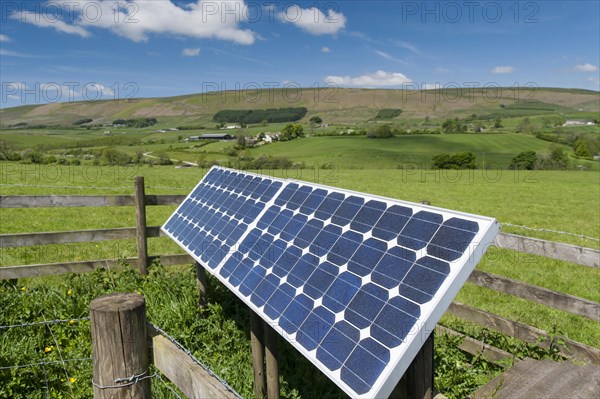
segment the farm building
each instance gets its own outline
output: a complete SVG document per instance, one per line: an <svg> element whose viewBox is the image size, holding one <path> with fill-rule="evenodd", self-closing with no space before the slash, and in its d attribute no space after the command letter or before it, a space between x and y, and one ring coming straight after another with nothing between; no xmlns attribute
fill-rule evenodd
<svg viewBox="0 0 600 399"><path fill-rule="evenodd" d="M567 120L563 125L563 127L572 126L592 126L596 124L592 121L584 120Z"/></svg>
<svg viewBox="0 0 600 399"><path fill-rule="evenodd" d="M211 134L205 134L198 136L193 136L198 140L231 140L235 139L235 137L229 134L225 133L215 133ZM192 137L189 138L192 139Z"/></svg>

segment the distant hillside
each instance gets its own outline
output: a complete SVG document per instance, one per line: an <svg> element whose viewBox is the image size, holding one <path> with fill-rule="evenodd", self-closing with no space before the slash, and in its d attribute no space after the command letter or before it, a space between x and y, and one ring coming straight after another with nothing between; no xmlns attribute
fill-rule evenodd
<svg viewBox="0 0 600 399"><path fill-rule="evenodd" d="M600 112L600 93L588 90L543 88L535 90L505 88L487 90L459 89L416 91L373 89L317 89L310 88L295 90L268 90L249 92L223 92L163 98L141 99L122 101L111 100L87 102L54 103L36 106L22 106L0 110L0 122L3 127L20 123L52 125L69 125L83 118L93 119L93 123L111 123L114 119L128 118L155 117L161 122L177 125L199 123L210 123L215 113L224 109L239 110L296 107L306 107L309 111L305 119L317 114L329 123L345 123L362 122L375 118L381 109L397 109L402 111L400 118L443 118L451 116L486 115L490 117L530 115L551 113Z"/></svg>

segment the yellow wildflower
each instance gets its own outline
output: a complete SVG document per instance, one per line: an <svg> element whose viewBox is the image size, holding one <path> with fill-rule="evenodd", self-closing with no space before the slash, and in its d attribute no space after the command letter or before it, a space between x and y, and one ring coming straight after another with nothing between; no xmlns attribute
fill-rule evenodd
<svg viewBox="0 0 600 399"><path fill-rule="evenodd" d="M44 352L47 353L51 352L53 348L52 346L48 346L44 348Z"/></svg>
<svg viewBox="0 0 600 399"><path fill-rule="evenodd" d="M23 286L21 289L22 292L26 292L27 291L27 287Z"/></svg>
<svg viewBox="0 0 600 399"><path fill-rule="evenodd" d="M72 295L73 292L72 289L70 289L67 291L67 295L70 295L68 296Z"/></svg>
<svg viewBox="0 0 600 399"><path fill-rule="evenodd" d="M69 381L70 383L74 383L78 380L76 378L72 377L70 379L69 377Z"/></svg>
<svg viewBox="0 0 600 399"><path fill-rule="evenodd" d="M74 325L75 324L75 320L71 319L69 322L69 325Z"/></svg>

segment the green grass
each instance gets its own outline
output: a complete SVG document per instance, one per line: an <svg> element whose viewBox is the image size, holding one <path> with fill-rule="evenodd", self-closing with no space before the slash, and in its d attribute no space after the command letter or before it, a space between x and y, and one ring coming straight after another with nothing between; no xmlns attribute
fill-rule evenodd
<svg viewBox="0 0 600 399"><path fill-rule="evenodd" d="M510 223L600 237L600 187L597 172L563 172L465 171L459 172L406 169L393 170L353 170L349 169L262 171L275 176L308 181L415 202L426 199L436 206L495 217L502 223ZM246 310L242 304L214 279L210 278L209 309L203 319L195 318L195 288L191 270L174 267L167 272L152 268L155 278L140 279L132 273L114 275L103 272L77 276L73 275L21 280L28 292L3 290L1 295L0 325L56 317L71 318L86 314L89 300L103 292L139 290L147 296L150 320L166 329L244 395L251 396L251 368ZM206 172L198 168L178 169L171 167L117 167L28 165L0 162L1 195L133 194L133 176L144 175L148 194L187 194ZM478 266L481 270L595 301L600 301L600 270L491 247ZM600 328L597 322L466 283L457 297L458 301L549 331L556 331L573 340L600 348ZM95 208L0 209L0 234L40 231L57 231L134 226L135 215L132 207L101 207ZM501 369L459 352L453 339L442 336L436 344L436 387L451 398L460 398L498 374ZM127 257L136 255L135 241L128 240L1 249L0 265L7 265ZM282 341L281 356L283 398L344 397L342 393L288 344ZM32 342L0 331L0 363L17 364L27 356L33 362L44 356L40 351L53 338L43 331L31 334ZM60 344L68 348L69 337L80 344L64 352L70 356L86 355L88 346L86 325L77 331L57 327ZM598 242L573 236L549 232L529 231L506 226L504 231L597 248ZM149 254L182 253L181 249L167 238L149 239ZM17 382L27 385L29 380L44 381L43 371L38 369L4 377L13 389ZM148 224L161 225L174 209L173 205L147 208ZM50 386L68 393L69 388L61 378L65 371L60 367L49 371L53 374ZM501 338L497 345L519 356L532 356L536 349L524 349L522 344L504 347ZM89 370L82 366L66 371L80 381L89 380ZM75 290L78 300L72 304L65 296L68 289ZM458 328L452 318L444 317L442 323ZM86 388L78 387L79 397L86 396ZM20 387L9 396L19 397L14 392L31 392ZM210 144L217 152L225 144ZM166 394L157 386L158 398ZM46 301L53 301L53 306L45 307ZM14 311L32 308L30 312Z"/></svg>
<svg viewBox="0 0 600 399"><path fill-rule="evenodd" d="M401 136L385 139L371 139L364 137L322 137L306 138L289 142L271 144L251 151L253 155L264 154L268 155L285 156L296 162L304 162L307 166L331 164L340 169L387 169L409 167L424 169L432 164L432 157L441 153L452 153L466 151L475 152L480 167L506 169L513 157L522 151L532 150L542 154L548 152L551 144L527 135L513 134L492 135L478 134L457 134L455 135L435 135Z"/></svg>

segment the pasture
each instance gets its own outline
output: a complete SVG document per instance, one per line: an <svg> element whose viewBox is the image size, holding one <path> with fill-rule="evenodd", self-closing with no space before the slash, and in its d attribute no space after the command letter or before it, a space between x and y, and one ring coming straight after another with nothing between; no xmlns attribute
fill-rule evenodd
<svg viewBox="0 0 600 399"><path fill-rule="evenodd" d="M510 171L506 170L438 171L407 168L392 170L311 169L260 171L265 174L307 181L416 202L426 200L437 206L496 217L501 223L574 233L580 236L545 231L531 231L515 226L504 225L503 231L596 248L599 242L581 236L600 237L600 189L597 172ZM22 306L29 315L41 314L46 318L74 318L86 315L88 303L94 296L113 291L139 291L148 297L149 319L171 333L245 396L251 396L251 370L247 315L243 306L213 278L209 282L209 307L203 319L195 316L195 290L193 272L188 266L165 268L153 265L150 278L141 278L134 272L97 272L91 274L22 279L14 289L8 286L1 297L0 324L16 324L23 316L10 310ZM135 166L123 167L36 165L2 162L0 166L0 185L3 195L76 195L91 194L104 195L133 194L133 176L145 176L147 194L187 194L207 171L199 168L176 168L172 166ZM595 301L600 301L600 270L491 247L477 269ZM600 348L600 327L594 321L467 283L457 297L458 301ZM101 207L93 208L0 209L0 234L42 231L60 231L135 226L135 212L129 207ZM13 248L2 248L1 266L9 265L97 259L125 258L137 255L135 240L125 240ZM465 356L456 349L457 341L441 335L436 342L436 358L439 362L435 387L451 398L462 397L500 372L497 366ZM343 397L337 388L288 345L282 345L282 396L288 398ZM441 324L487 339L519 356L549 356L514 340L494 335L479 327L445 316ZM82 323L54 330L58 341L67 348L69 356L88 356L85 349L89 324ZM44 335L42 331L32 334L33 339L9 351L14 335L6 334L0 344L0 358L8 364L19 363L19 353L34 352L51 343L39 341ZM79 366L69 369L69 377L81 382L66 383L63 368L56 367L49 385L61 387L73 395L90 395L82 381L88 380L88 368ZM167 238L151 238L149 242L149 254L182 253L181 249ZM174 206L154 206L147 209L148 225L161 225L173 211ZM19 381L40 380L44 375L30 371L10 377L12 392L19 392ZM165 388L154 382L157 398L171 398ZM51 313L47 308L50 298L54 302Z"/></svg>

